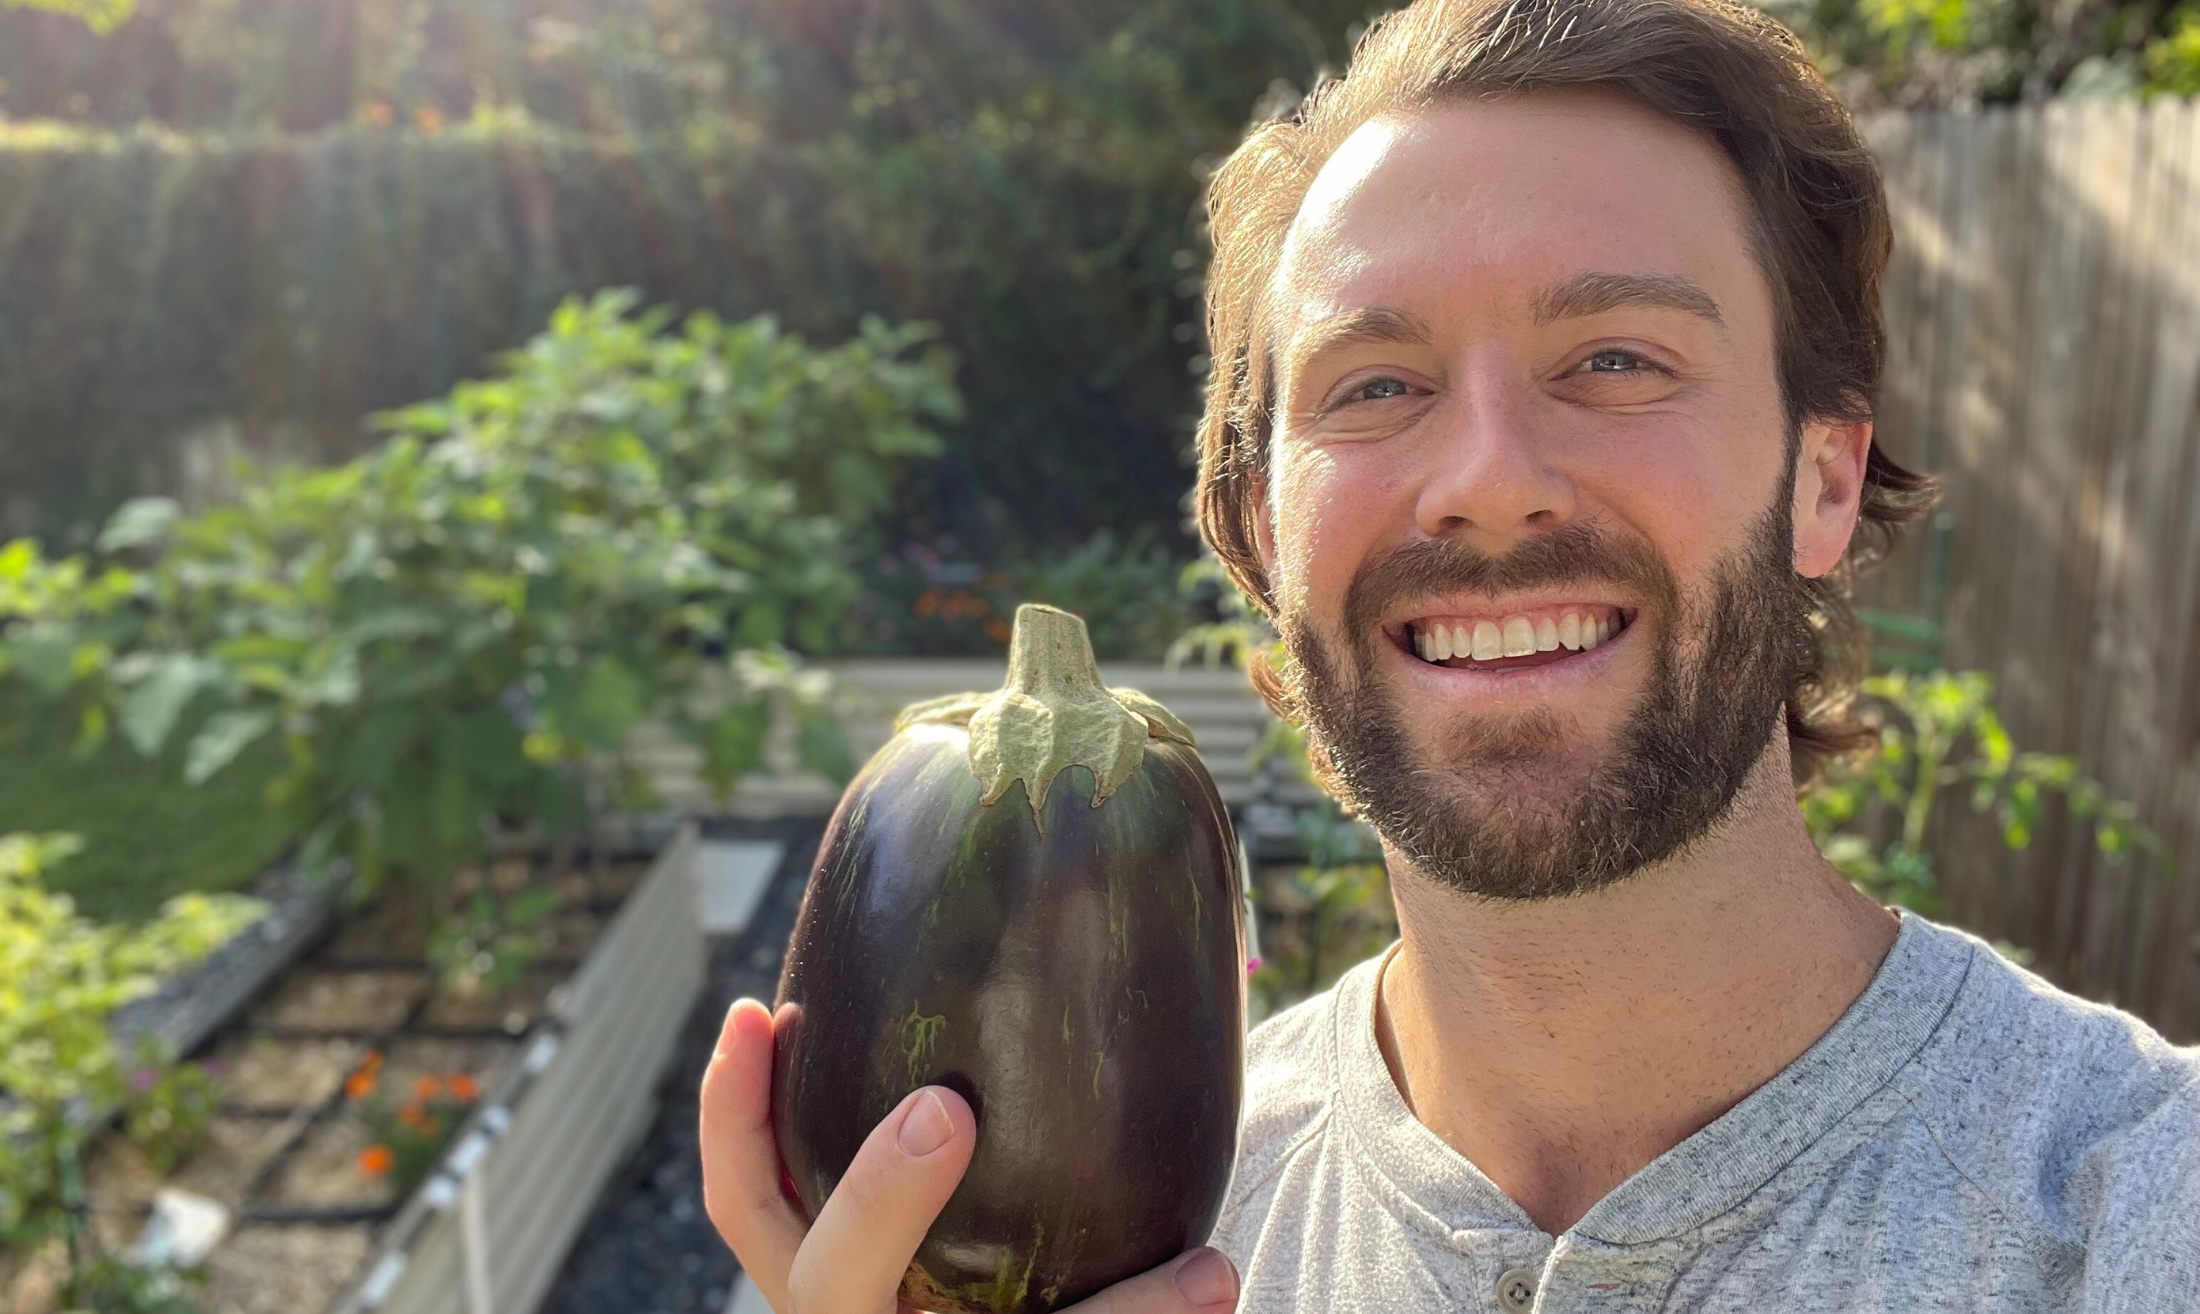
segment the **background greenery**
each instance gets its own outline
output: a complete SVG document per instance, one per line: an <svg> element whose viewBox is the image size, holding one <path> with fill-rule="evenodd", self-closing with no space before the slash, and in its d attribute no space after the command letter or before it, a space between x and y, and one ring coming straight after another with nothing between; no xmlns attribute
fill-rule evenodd
<svg viewBox="0 0 2200 1314"><path fill-rule="evenodd" d="M866 313L937 324L960 358L969 417L895 504L914 537L953 536L976 561L1150 527L1181 554L1187 444L1199 377L1197 204L1203 163L1229 147L1270 85L1340 61L1358 4L1270 1L598 6L326 3L208 4L152 4L105 37L54 14L0 11L0 158L0 483L3 527L74 545L124 496L184 485L187 461L228 448L329 460L360 451L362 415L442 392L536 330L568 292L632 285L649 301L743 317L764 309L820 340L846 336Z"/></svg>
<svg viewBox="0 0 2200 1314"><path fill-rule="evenodd" d="M76 546L121 499L148 492L218 493L224 452L333 461L364 449L367 413L441 393L538 329L564 295L633 285L650 301L740 318L765 310L819 340L846 337L865 314L938 324L960 358L969 415L895 503L914 540L953 539L979 563L1147 529L1181 555L1185 454L1200 374L1200 178L1253 118L1286 107L1321 71L1339 68L1374 4L1366 0L155 0L44 0L0 10L0 527ZM1804 33L1858 104L1951 104L2200 88L2200 7L2098 0L1765 0Z"/></svg>
<svg viewBox="0 0 2200 1314"><path fill-rule="evenodd" d="M813 349L765 319L730 325L709 314L634 313L631 295L609 294L560 308L550 328L485 379L376 421L386 440L366 455L329 468L242 469L236 498L189 516L163 498L125 503L85 554L53 558L27 538L0 549L0 698L27 710L1 752L19 779L73 759L69 780L0 798L0 830L58 824L47 808L57 787L85 791L56 810L83 819L93 848L72 878L139 913L168 888L234 885L266 857L266 836L297 840L309 867L340 853L372 884L385 873L433 884L478 856L495 829L552 837L577 831L596 809L647 794L621 757L629 729L650 717L694 740L719 786L757 766L774 722L791 716L802 760L832 775L850 771L815 682L801 677L789 646L829 646L861 590L850 562L874 547L902 466L941 451L933 426L962 414L948 356L922 331L869 322L842 346ZM196 810L229 829L234 848L153 854L101 842L132 829L158 834ZM144 760L117 780L89 781L76 769L127 751Z"/></svg>
<svg viewBox="0 0 2200 1314"><path fill-rule="evenodd" d="M280 576L315 530L357 531L359 482L432 472L441 439L588 417L606 388L668 431L693 419L695 340L615 323L636 303L714 312L712 333L760 312L813 341L864 340L867 319L935 325L959 403L930 407L920 426L933 442L882 459L807 544L749 582L779 599L727 601L722 634L669 636L768 698L793 697L792 659L736 667L731 652L978 654L998 650L1013 603L1034 596L1083 612L1108 656L1153 656L1227 600L1171 586L1192 546L1182 515L1201 355L1199 185L1250 120L1281 111L1344 57L1374 9L1366 0L131 0L5 0L0 5L0 535L29 534L48 583L74 552L136 588L97 617L130 633L83 648L59 698L0 679L0 824L94 835L94 850L63 869L94 907L120 912L250 865L354 803L368 772L328 745L378 722L367 684L342 713L317 704L310 671L252 686L210 649L209 604L183 609L173 560L222 561L253 544L251 604L301 626L361 622L365 602L306 597ZM1763 0L1798 30L1856 106L1942 106L2200 91L2200 7L2101 0ZM566 717L593 729L470 754L502 765L402 813L561 815L534 791L635 708L689 692L595 674ZM150 492L214 504L158 563L129 539L96 541L118 506ZM481 526L478 560L440 559L417 583L457 621L477 602L451 581L512 566L506 525ZM526 660L505 657L448 686L462 726ZM639 294L578 328L551 322L568 296L618 286ZM1883 775L1854 785L1858 816L1882 816L1902 790ZM589 458L589 495L614 495L635 470ZM549 327L531 359L488 386L499 353ZM319 476L230 466L237 453L323 466ZM570 550L552 573L625 589ZM450 402L378 427L376 411L448 393ZM602 638L593 672L648 665ZM719 766L751 750L746 729L719 727ZM217 771L193 770L194 745L234 750ZM800 420L780 432L829 443L831 427ZM22 642L29 615L20 598L0 623ZM648 439L641 466L663 478L666 446ZM817 484L782 461L768 481Z"/></svg>

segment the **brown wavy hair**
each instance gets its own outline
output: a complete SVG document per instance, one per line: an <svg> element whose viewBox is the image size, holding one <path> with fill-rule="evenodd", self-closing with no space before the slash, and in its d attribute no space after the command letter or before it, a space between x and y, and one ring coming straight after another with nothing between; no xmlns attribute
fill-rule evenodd
<svg viewBox="0 0 2200 1314"><path fill-rule="evenodd" d="M1289 117L1257 126L1214 175L1207 198L1214 254L1206 289L1212 367L1199 434L1198 520L1204 537L1243 593L1274 620L1274 598L1254 538L1273 429L1274 371L1263 308L1285 237L1315 176L1339 144L1372 118L1453 101L1578 88L1613 90L1713 136L1733 164L1751 205L1751 244L1774 294L1777 374L1792 444L1806 420L1862 421L1874 415L1885 353L1878 286L1893 242L1878 166L1848 113L1788 30L1758 11L1719 0L1420 0L1370 28L1344 76L1319 85ZM1841 563L1824 578L1802 581L1809 600L1813 658L1785 702L1797 786L1814 778L1827 756L1860 748L1872 736L1856 717L1856 692L1869 654L1849 600L1856 577L1877 564L1938 496L1937 480L1902 467L1875 441L1869 454L1857 531ZM1277 710L1290 714L1278 672L1255 660L1254 682Z"/></svg>

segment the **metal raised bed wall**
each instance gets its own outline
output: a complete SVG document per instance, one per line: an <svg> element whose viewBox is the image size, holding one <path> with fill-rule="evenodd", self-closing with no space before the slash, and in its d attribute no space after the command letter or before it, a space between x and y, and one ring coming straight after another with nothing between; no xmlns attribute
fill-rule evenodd
<svg viewBox="0 0 2200 1314"><path fill-rule="evenodd" d="M547 1293L575 1236L609 1178L648 1127L654 1110L654 1090L703 979L706 949L696 910L696 832L684 825L551 1006L551 1019L532 1036L521 1068L502 1081L453 1142L442 1167L391 1222L361 1284L334 1304L335 1314L531 1314Z"/></svg>
<svg viewBox="0 0 2200 1314"><path fill-rule="evenodd" d="M1320 796L1312 786L1285 773L1255 773L1251 755L1274 718L1239 670L1110 661L1100 664L1105 683L1138 688L1161 701L1192 727L1206 764L1226 804L1236 809L1267 801L1306 807ZM824 815L838 802L840 787L794 766L789 744L769 756L774 771L742 780L730 799L718 799L703 781L701 753L657 726L644 726L629 743L629 759L646 774L669 805L690 812L726 811L745 816ZM951 693L999 688L1005 674L1005 660L882 658L823 663L839 685L843 722L860 763L889 739L893 714L908 704Z"/></svg>

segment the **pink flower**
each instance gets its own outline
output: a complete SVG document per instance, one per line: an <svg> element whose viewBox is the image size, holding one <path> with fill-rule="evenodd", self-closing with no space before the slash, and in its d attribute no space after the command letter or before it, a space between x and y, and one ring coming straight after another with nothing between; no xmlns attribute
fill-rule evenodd
<svg viewBox="0 0 2200 1314"><path fill-rule="evenodd" d="M1257 972L1263 964L1263 959L1258 956L1248 957L1246 964L1246 972L1248 976Z"/></svg>
<svg viewBox="0 0 2200 1314"><path fill-rule="evenodd" d="M157 1083L159 1074L155 1068L147 1067L136 1070L130 1078L130 1088L134 1093L142 1095L150 1091Z"/></svg>

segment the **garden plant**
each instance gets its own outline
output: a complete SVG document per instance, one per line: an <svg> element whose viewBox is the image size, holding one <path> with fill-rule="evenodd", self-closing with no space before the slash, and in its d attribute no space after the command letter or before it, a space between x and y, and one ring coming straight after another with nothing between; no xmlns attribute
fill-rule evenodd
<svg viewBox="0 0 2200 1314"><path fill-rule="evenodd" d="M124 1131L156 1165L171 1166L191 1153L213 1109L213 1082L202 1070L146 1044L129 1053L119 1049L108 1028L113 1010L155 988L165 976L202 958L265 912L256 901L233 895L182 895L142 926L98 924L77 914L68 898L45 889L43 874L78 847L72 836L0 836L0 1291L18 1268L61 1247L64 1273L59 1292L65 1308L152 1314L184 1307L174 1276L131 1264L104 1249L89 1224L85 1182L86 1150L109 1121L120 1115Z"/></svg>
<svg viewBox="0 0 2200 1314"><path fill-rule="evenodd" d="M939 450L932 428L960 411L947 360L918 331L872 324L839 348L814 350L763 319L733 326L699 313L674 329L666 312L635 313L630 295L570 303L496 377L462 386L447 399L380 417L387 440L371 454L332 469L243 469L236 500L187 517L165 500L133 501L111 517L93 553L52 561L27 539L0 549L0 680L69 709L74 744L32 744L19 752L90 753L116 735L150 758L187 731L181 786L203 786L263 741L279 744L264 798L285 817L308 869L345 858L368 889L390 876L432 887L480 856L498 831L543 837L578 833L597 808L641 800L647 787L620 757L629 730L653 717L699 745L710 781L722 789L759 764L775 715L793 718L802 761L831 775L847 768L820 682L802 677L794 649L823 647L859 588L848 563L893 495L900 466ZM526 908L468 908L470 953L451 952L453 975L472 970L486 947L519 944Z"/></svg>

